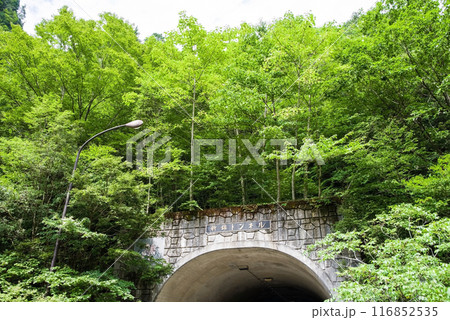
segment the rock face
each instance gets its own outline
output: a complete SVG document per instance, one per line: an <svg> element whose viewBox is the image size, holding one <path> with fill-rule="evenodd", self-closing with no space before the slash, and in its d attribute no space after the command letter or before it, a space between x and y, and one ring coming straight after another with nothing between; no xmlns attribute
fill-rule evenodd
<svg viewBox="0 0 450 320"><path fill-rule="evenodd" d="M168 262L174 265L174 272L161 286L150 291L143 288L135 293L143 300L164 301L178 301L183 300L196 301L220 299L224 300L231 299L222 295L214 296L213 291L202 294L194 292L196 283L200 282L204 284L209 278L219 279L227 273L228 269L221 270L219 265L214 265L212 258L224 264L231 265L235 262L258 265L260 259L259 271L262 277L267 274L278 274L277 279L283 278L284 283L274 281L271 285L280 287L293 286L315 293L319 300L328 298L340 281L336 274L336 266L330 262L319 262L315 251L307 255L305 251L307 246L322 238L331 231L332 225L339 220L336 204L314 204L304 201L294 201L278 204L243 206L214 209L192 212L178 212L169 214L161 232L161 237L149 241L154 244L150 253L161 256ZM230 273L224 280L221 292L225 292L223 286L233 282L237 276ZM176 282L193 283L186 286L187 292L183 295L181 283ZM280 272L283 266L291 265L291 269ZM169 287L176 287L176 295ZM207 270L202 270L206 264L210 265ZM302 273L301 278L295 279L296 275ZM196 269L202 273L194 276ZM288 273L292 273L291 278L285 278ZM272 261L277 256L278 262ZM268 255L270 250L274 250L272 254ZM275 253L283 254L279 257ZM267 268L260 267L265 264ZM190 272L183 275L186 270ZM197 265L201 261L202 265Z"/></svg>

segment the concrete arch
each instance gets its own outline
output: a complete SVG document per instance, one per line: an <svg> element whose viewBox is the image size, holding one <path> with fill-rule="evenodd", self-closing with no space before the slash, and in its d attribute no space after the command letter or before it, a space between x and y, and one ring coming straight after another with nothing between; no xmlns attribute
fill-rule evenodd
<svg viewBox="0 0 450 320"><path fill-rule="evenodd" d="M262 301L297 301L322 301L331 297L333 285L328 276L319 266L300 252L285 245L263 241L247 241L223 243L208 245L181 258L174 266L174 272L159 288L155 301ZM272 292L273 298L269 297Z"/></svg>

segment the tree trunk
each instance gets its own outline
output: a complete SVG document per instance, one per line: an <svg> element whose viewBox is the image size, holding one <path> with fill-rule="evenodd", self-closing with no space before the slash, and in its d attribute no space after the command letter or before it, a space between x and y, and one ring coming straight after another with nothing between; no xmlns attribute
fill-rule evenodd
<svg viewBox="0 0 450 320"><path fill-rule="evenodd" d="M241 185L242 201L242 205L245 205L246 204L245 195L245 186L244 179L241 171L240 179Z"/></svg>
<svg viewBox="0 0 450 320"><path fill-rule="evenodd" d="M291 177L291 188L292 200L296 200L295 191L295 178L296 164L295 162L296 160L294 156ZM298 82L297 91L298 96L297 99L297 107L300 111L301 105L301 84L302 83ZM297 77L300 78L301 74L300 69L301 71L301 62L299 57L297 73ZM296 124L295 131L295 138L297 138L298 134L298 127Z"/></svg>
<svg viewBox="0 0 450 320"><path fill-rule="evenodd" d="M192 109L191 130L191 158L190 175L189 196L189 200L193 202L193 172L194 152L194 129L195 121L194 121L196 102L196 81L194 77L193 92L193 102Z"/></svg>
<svg viewBox="0 0 450 320"><path fill-rule="evenodd" d="M303 193L305 200L308 196L308 171L309 167L308 163L305 163L304 185L304 191ZM309 95L308 109L307 128L307 136L309 139L310 135L310 128L311 110L311 95Z"/></svg>
<svg viewBox="0 0 450 320"><path fill-rule="evenodd" d="M264 144L262 148L264 151L265 149L265 131L266 127L265 123L266 121L268 108L267 107L267 93L266 95L266 101L264 109L264 115L263 132L264 132L263 137ZM262 165L262 176L264 180L265 166L266 165ZM261 187L261 198L262 200L265 196L264 190Z"/></svg>
<svg viewBox="0 0 450 320"><path fill-rule="evenodd" d="M305 163L305 168L304 181L304 185L303 196L305 199L308 198L308 167L309 169L308 163Z"/></svg>
<svg viewBox="0 0 450 320"><path fill-rule="evenodd" d="M150 173L149 176L149 180L148 184L149 182L147 197L147 202L146 211L147 215L149 214L150 202L151 186L152 179L151 179L152 177Z"/></svg>
<svg viewBox="0 0 450 320"><path fill-rule="evenodd" d="M245 183L242 171L242 166L243 165L239 164L240 183L241 187L241 193L242 205L244 205L246 204L245 193ZM236 147L237 156L237 160L240 161L241 156L240 151L238 143ZM236 140L238 141L239 139L239 129L235 129Z"/></svg>
<svg viewBox="0 0 450 320"><path fill-rule="evenodd" d="M310 137L310 127L311 111L311 95L309 95L308 111L307 126L307 136Z"/></svg>
<svg viewBox="0 0 450 320"><path fill-rule="evenodd" d="M276 159L276 166L277 184L277 202L280 202L281 194L281 185L280 176L279 163L279 159Z"/></svg>
<svg viewBox="0 0 450 320"><path fill-rule="evenodd" d="M296 168L295 161L292 167L291 182L291 186L292 200L296 200L295 193L295 172Z"/></svg>
<svg viewBox="0 0 450 320"><path fill-rule="evenodd" d="M322 174L321 167L322 166L318 165L318 196L320 199L321 195L321 176Z"/></svg>

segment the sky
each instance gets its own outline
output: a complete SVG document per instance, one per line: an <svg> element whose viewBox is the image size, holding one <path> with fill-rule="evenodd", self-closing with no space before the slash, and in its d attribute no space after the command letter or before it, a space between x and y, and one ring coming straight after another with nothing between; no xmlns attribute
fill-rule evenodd
<svg viewBox="0 0 450 320"><path fill-rule="evenodd" d="M262 20L268 22L281 17L288 11L298 14L313 13L316 17L316 23L320 26L327 22L334 21L341 23L346 21L351 17L352 13L358 11L361 7L365 12L374 5L377 0L229 0L216 0L212 1L200 0L184 1L180 0L72 0L21 0L21 5L26 5L26 15L24 28L27 33L34 34L34 26L44 19L49 19L58 12L59 8L66 5L72 9L78 18L89 19L98 19L98 14L104 12L115 13L137 27L142 40L154 33L164 33L176 28L178 20L178 13L184 11L198 19L199 23L209 30L227 26L233 27L238 26L243 22L255 24Z"/></svg>

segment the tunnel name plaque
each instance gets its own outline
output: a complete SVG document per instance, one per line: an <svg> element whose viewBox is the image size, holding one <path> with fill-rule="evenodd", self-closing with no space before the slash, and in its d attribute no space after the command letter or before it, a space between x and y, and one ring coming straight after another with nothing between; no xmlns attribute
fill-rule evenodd
<svg viewBox="0 0 450 320"><path fill-rule="evenodd" d="M226 223L214 225L206 225L206 233L210 233L233 232L246 231L271 229L271 220L264 220L262 221L243 222L235 223Z"/></svg>

